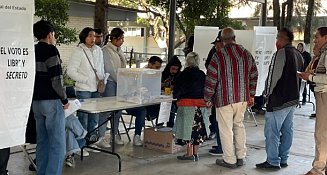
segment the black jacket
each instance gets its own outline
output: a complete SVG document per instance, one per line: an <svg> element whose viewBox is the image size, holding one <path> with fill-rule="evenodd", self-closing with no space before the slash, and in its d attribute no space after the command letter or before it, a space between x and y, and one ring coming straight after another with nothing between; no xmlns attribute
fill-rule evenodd
<svg viewBox="0 0 327 175"><path fill-rule="evenodd" d="M310 53L309 53L306 51L305 51L301 53L304 60L304 70L302 71L306 71L305 70L309 64L311 60L311 56Z"/></svg>
<svg viewBox="0 0 327 175"><path fill-rule="evenodd" d="M205 77L205 73L197 67L187 67L182 71L176 79L175 85L173 91L173 97L179 99L199 99L204 98L204 93Z"/></svg>
<svg viewBox="0 0 327 175"><path fill-rule="evenodd" d="M209 52L205 63L205 66L207 69L213 56L216 52L217 51L214 45Z"/></svg>
<svg viewBox="0 0 327 175"><path fill-rule="evenodd" d="M289 44L276 51L273 57L270 65L264 94L268 97L267 106L267 111L270 112L283 109L288 107L297 105L299 101L299 97L300 83L301 81L297 75L297 71L303 70L303 60L302 56L299 51L290 44Z"/></svg>

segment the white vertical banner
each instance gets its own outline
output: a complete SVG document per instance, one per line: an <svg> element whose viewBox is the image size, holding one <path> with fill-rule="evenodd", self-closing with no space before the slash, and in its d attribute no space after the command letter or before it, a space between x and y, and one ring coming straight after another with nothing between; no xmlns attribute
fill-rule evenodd
<svg viewBox="0 0 327 175"><path fill-rule="evenodd" d="M252 53L252 52L254 45L255 40L254 39L254 35L255 35L253 30L235 30L235 35L236 43L243 46L246 49L250 52Z"/></svg>
<svg viewBox="0 0 327 175"><path fill-rule="evenodd" d="M254 27L255 37L255 43L254 48L252 52L256 62L258 71L258 79L256 92L256 96L261 96L265 86L265 81L268 74L269 68L270 63L273 55L276 50L276 45L275 47L277 32L277 27L262 27L256 26Z"/></svg>
<svg viewBox="0 0 327 175"><path fill-rule="evenodd" d="M34 84L35 74L34 42L33 33L34 0L1 0L0 5L0 24L1 22L0 31L0 113L0 148L12 147L21 144L25 143L25 131L31 104Z"/></svg>
<svg viewBox="0 0 327 175"><path fill-rule="evenodd" d="M199 55L200 61L199 68L205 72L206 72L205 63L206 60L209 52L214 45L210 43L212 43L215 40L218 35L219 31L219 27L205 26L195 26L194 35L194 52L198 53Z"/></svg>

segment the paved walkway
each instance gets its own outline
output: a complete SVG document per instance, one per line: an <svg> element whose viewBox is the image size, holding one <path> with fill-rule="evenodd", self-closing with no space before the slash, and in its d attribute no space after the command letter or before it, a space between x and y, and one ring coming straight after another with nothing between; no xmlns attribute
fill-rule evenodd
<svg viewBox="0 0 327 175"><path fill-rule="evenodd" d="M252 118L248 117L245 118L248 153L247 151L246 165L240 168L233 170L228 169L215 165L216 156L209 155L208 150L214 145L214 141L208 141L204 146L200 148L200 162L185 162L177 160L176 156L183 153L171 154L165 154L160 152L144 149L141 147L134 147L131 143L127 143L123 146L118 146L118 151L122 158L122 172L118 173L118 160L112 156L101 153L90 153L90 157L85 158L82 162L76 158L76 168L71 168L65 167L63 175L104 175L110 174L133 175L168 175L172 174L185 175L195 175L199 174L208 175L257 175L261 174L270 175L300 175L305 173L311 168L311 164L314 157L314 140L313 135L315 119L309 119L309 115L313 112L311 103L301 107L296 109L294 121L294 139L287 168L284 168L278 171L265 171L256 169L254 164L264 162L266 157L264 145L265 145L263 132L264 118L262 115L256 115L259 125L256 127ZM9 167L10 175L31 175L36 173L28 171L29 163L27 159L18 148L13 148L12 152L18 151L10 156Z"/></svg>

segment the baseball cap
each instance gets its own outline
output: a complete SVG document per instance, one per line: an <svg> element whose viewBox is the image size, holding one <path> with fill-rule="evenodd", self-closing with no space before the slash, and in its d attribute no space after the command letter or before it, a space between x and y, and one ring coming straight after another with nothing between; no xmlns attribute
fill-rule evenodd
<svg viewBox="0 0 327 175"><path fill-rule="evenodd" d="M221 40L221 30L220 30L217 37L216 38L212 43L211 41L211 44L215 44L216 42L220 42Z"/></svg>

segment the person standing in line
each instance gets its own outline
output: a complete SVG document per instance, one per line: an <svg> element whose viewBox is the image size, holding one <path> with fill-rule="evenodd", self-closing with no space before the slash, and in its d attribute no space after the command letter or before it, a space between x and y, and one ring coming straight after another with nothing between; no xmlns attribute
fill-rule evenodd
<svg viewBox="0 0 327 175"><path fill-rule="evenodd" d="M250 107L253 105L258 75L256 64L251 53L242 46L235 43L235 34L233 28L224 28L221 33L221 37L224 47L216 52L212 58L208 67L205 85L205 93L204 98L208 107L215 105L217 113L217 118L222 146L223 152L223 159L217 159L215 164L225 167L233 169L243 165L243 162L246 155L246 143L245 128L243 122L245 113L247 106Z"/></svg>
<svg viewBox="0 0 327 175"><path fill-rule="evenodd" d="M303 43L299 43L297 46L297 50L299 50L302 55L302 56L304 60L304 68L303 66L304 70L302 71L305 71L309 64L311 60L311 56L310 53L307 52L305 48L305 44ZM307 82L304 82L302 97L302 105L305 105L307 100Z"/></svg>
<svg viewBox="0 0 327 175"><path fill-rule="evenodd" d="M289 156L289 151L291 147L293 138L293 118L295 109L299 102L299 95L301 81L297 75L297 71L303 70L303 59L301 54L291 45L294 38L293 32L287 28L283 28L278 32L276 44L277 50L273 56L270 64L263 94L266 99L265 125L264 130L267 157L265 162L256 165L257 168L262 169L274 169L278 170L282 167L288 167L287 161Z"/></svg>
<svg viewBox="0 0 327 175"><path fill-rule="evenodd" d="M316 47L318 46L314 45L313 50L313 55L314 55L311 61L305 71L305 72L309 73L314 74L320 58L320 50ZM310 92L311 90L314 94L314 91L315 83L314 83L310 81L308 81ZM314 118L316 117L316 113L315 112L310 115L310 118Z"/></svg>
<svg viewBox="0 0 327 175"><path fill-rule="evenodd" d="M109 36L109 40L106 45L102 48L103 54L105 72L109 73L110 75L107 81L106 88L106 89L103 95L105 97L109 97L116 96L117 92L117 78L118 68L126 68L126 60L123 52L121 48L121 47L124 42L124 31L120 28L113 28L110 33ZM115 122L113 126L114 126L114 133L110 133L115 135L115 143L119 145L123 145L124 143L119 135L117 135L118 131L119 123L120 118L122 114L122 111L118 111L115 115ZM99 128L99 133L100 137L103 137L103 138L101 142L108 142L108 138L104 137L107 124L105 124ZM100 117L99 123L103 123L106 118L104 117ZM107 113L108 117L111 113ZM101 143L97 143L101 145L103 144Z"/></svg>
<svg viewBox="0 0 327 175"><path fill-rule="evenodd" d="M103 34L101 30L101 29L96 28L95 30L94 28L95 34L95 44L100 47L102 48L104 43L103 38Z"/></svg>
<svg viewBox="0 0 327 175"><path fill-rule="evenodd" d="M89 27L85 27L79 34L79 38L80 42L73 52L71 58L68 63L67 69L67 73L69 77L76 81L75 85L76 91L76 95L78 99L99 98L100 94L97 90L98 79L103 81L104 77L104 69L103 54L101 48L95 44L95 34L94 29ZM88 131L89 141L96 141L96 132L91 132L97 127L99 119L99 114L90 114L78 112L77 114L78 118L84 129ZM84 146L83 143L83 139L79 140L80 147ZM84 154L88 155L87 150L82 150L86 152ZM94 153L98 151L93 150ZM91 145L95 147L97 145Z"/></svg>
<svg viewBox="0 0 327 175"><path fill-rule="evenodd" d="M326 118L327 110L327 76L326 72L327 66L327 27L321 27L317 29L314 40L315 45L320 51L320 56L319 61L315 70L314 74L302 72L298 75L304 80L307 80L315 83L314 92L315 90L316 106L316 117L315 132L314 136L316 145L315 146L315 156L314 160L312 164L312 169L304 175L323 175L327 174L327 131L326 133L327 127L327 116Z"/></svg>
<svg viewBox="0 0 327 175"><path fill-rule="evenodd" d="M39 42L35 46L35 55L36 69L34 90L32 106L36 122L37 138L36 155L37 175L61 175L62 171L65 154L65 122L64 109L67 109L69 105L63 84L63 75L59 53L55 45L56 40L53 27L50 22L42 20L35 23L33 27L33 33Z"/></svg>
<svg viewBox="0 0 327 175"><path fill-rule="evenodd" d="M194 52L189 52L186 57L185 69L177 76L173 92L173 97L177 99L177 107L178 105L176 120L176 124L174 128L177 139L181 139L183 144L187 146L186 153L181 156L177 156L177 159L181 160L185 160L198 161L199 159L198 153L199 145L207 139L208 127L208 118L206 105L203 98L204 85L205 81L205 73L199 69L199 55Z"/></svg>
<svg viewBox="0 0 327 175"><path fill-rule="evenodd" d="M209 116L209 120L211 124L209 127L210 129L210 133L208 137L210 137L207 139L212 139L216 138L216 140L217 146L213 146L212 149L209 150L209 154L214 155L221 155L223 152L220 137L217 120L216 117L216 109L217 108L213 107L211 109L211 115ZM210 44L214 44L214 45L209 52L206 60L205 65L206 69L208 69L208 67L212 58L216 52L222 48L223 48L223 43L221 39L221 29L218 33L218 35L215 40Z"/></svg>

